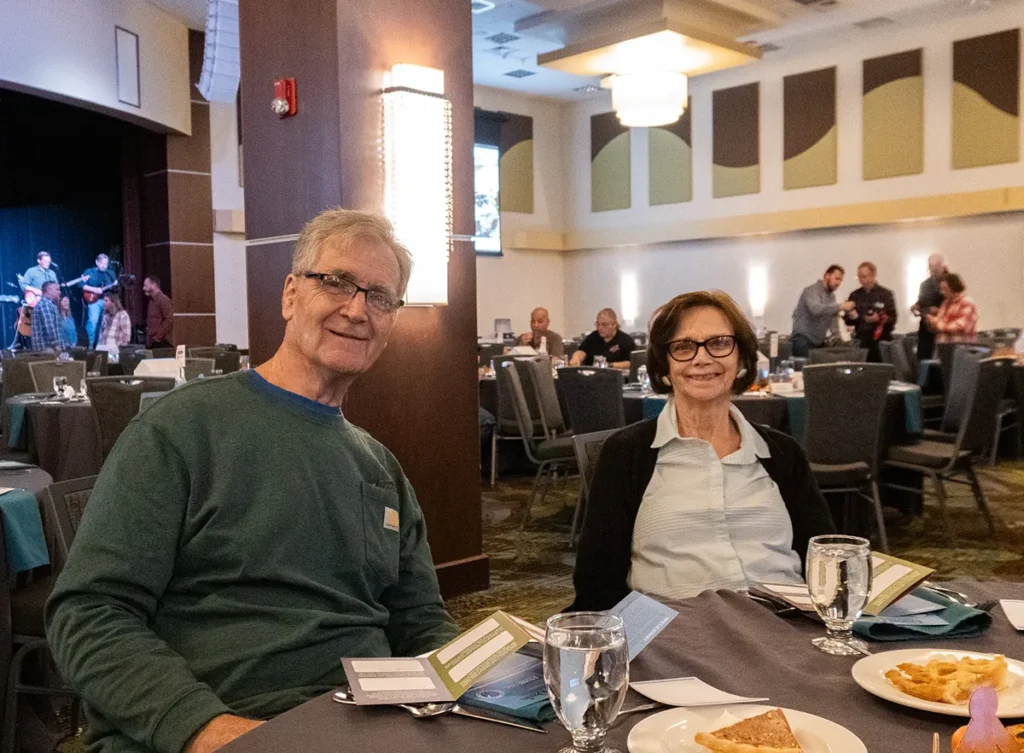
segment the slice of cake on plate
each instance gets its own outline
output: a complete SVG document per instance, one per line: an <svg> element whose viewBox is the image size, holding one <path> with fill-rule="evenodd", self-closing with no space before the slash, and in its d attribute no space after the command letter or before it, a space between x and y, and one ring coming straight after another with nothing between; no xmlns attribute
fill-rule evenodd
<svg viewBox="0 0 1024 753"><path fill-rule="evenodd" d="M763 714L749 718L732 725L710 732L700 732L695 737L695 742L708 749L717 753L802 753L802 749L794 735L784 714L781 709L776 708Z"/></svg>

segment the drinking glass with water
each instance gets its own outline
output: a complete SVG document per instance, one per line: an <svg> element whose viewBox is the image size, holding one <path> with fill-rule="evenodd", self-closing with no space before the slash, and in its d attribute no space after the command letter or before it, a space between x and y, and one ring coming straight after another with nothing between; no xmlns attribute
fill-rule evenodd
<svg viewBox="0 0 1024 753"><path fill-rule="evenodd" d="M556 615L548 619L544 651L544 675L547 690L558 718L571 734L573 742L559 753L618 753L604 746L604 740L619 711L628 688L628 652L623 623L620 617L601 612L581 612Z"/></svg>
<svg viewBox="0 0 1024 753"><path fill-rule="evenodd" d="M827 654L853 656L867 651L867 645L852 636L852 626L868 602L872 584L872 566L870 542L860 536L827 535L810 538L806 563L807 582L812 603L826 625L827 635L813 639L812 644Z"/></svg>
<svg viewBox="0 0 1024 753"><path fill-rule="evenodd" d="M59 398L63 396L64 390L68 384L67 376L54 376L52 384L55 395Z"/></svg>
<svg viewBox="0 0 1024 753"><path fill-rule="evenodd" d="M649 393L651 389L651 382L649 373L646 365L640 365L637 370L637 378L642 390L643 394Z"/></svg>

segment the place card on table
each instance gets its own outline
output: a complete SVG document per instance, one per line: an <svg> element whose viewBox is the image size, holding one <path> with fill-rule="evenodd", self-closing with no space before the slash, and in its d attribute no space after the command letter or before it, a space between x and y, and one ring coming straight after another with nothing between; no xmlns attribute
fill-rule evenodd
<svg viewBox="0 0 1024 753"><path fill-rule="evenodd" d="M1016 630L1020 631L1024 631L1024 600L1016 600L1002 599L1000 604L1006 617Z"/></svg>
<svg viewBox="0 0 1024 753"><path fill-rule="evenodd" d="M620 617L623 621L629 653L630 662L677 616L678 612L646 595L633 591L609 611L613 614Z"/></svg>
<svg viewBox="0 0 1024 753"><path fill-rule="evenodd" d="M872 552L873 573L872 586L868 603L863 611L865 616L890 618L897 620L943 610L941 605L924 606L927 600L908 594L935 571L929 568L878 552ZM783 601L803 611L814 612L814 607L806 584L778 584L764 583L751 590L756 594L760 592ZM882 614L891 606L899 603L899 608L888 614ZM911 620L912 624L926 624ZM912 600L904 603L905 598Z"/></svg>
<svg viewBox="0 0 1024 753"><path fill-rule="evenodd" d="M695 677L686 677L651 681L631 682L629 687L652 700L666 705L684 707L699 707L761 702L769 700L766 698L744 697L725 692L710 685Z"/></svg>
<svg viewBox="0 0 1024 753"><path fill-rule="evenodd" d="M529 642L531 636L505 613L498 611L427 657L411 658L341 659L355 702L360 705L437 702L455 701L494 666Z"/></svg>

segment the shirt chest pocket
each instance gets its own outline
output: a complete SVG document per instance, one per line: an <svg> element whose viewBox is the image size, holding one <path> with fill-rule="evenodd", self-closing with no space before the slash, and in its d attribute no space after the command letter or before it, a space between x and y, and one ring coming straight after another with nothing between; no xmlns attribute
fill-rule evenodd
<svg viewBox="0 0 1024 753"><path fill-rule="evenodd" d="M397 493L365 482L361 482L361 492L363 512L363 529L367 563L383 589L397 583L399 575L400 551L399 497Z"/></svg>

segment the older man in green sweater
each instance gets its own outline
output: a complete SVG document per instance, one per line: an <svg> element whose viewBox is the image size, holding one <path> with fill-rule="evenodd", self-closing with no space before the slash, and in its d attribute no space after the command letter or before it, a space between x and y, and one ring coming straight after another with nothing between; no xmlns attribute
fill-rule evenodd
<svg viewBox="0 0 1024 753"><path fill-rule="evenodd" d="M394 238L387 220L363 213L331 209L310 222L300 235L281 301L286 334L275 356L256 370L189 384L163 397L128 426L106 462L46 612L48 638L62 674L88 705L91 750L104 752L208 753L272 717L344 682L340 657L414 655L439 647L457 634L440 598L422 515L413 491L395 458L368 434L347 422L339 409L346 390L379 357L394 324L411 269L410 253Z"/></svg>

